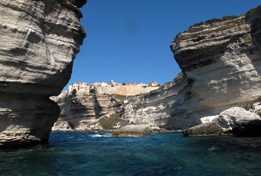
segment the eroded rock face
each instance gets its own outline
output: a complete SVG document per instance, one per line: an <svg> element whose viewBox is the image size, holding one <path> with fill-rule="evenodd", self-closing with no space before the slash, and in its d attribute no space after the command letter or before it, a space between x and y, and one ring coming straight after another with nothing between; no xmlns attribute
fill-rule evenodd
<svg viewBox="0 0 261 176"><path fill-rule="evenodd" d="M139 124L145 124L149 125L153 127L164 127L169 120L171 116L176 110L175 106L177 106L184 101L185 93L184 88L185 90L188 84L183 74L181 73L171 82L165 84L159 89L137 98L137 100L129 103L124 109L123 119L130 121L130 123Z"/></svg>
<svg viewBox="0 0 261 176"><path fill-rule="evenodd" d="M70 78L72 69L73 61L86 34L79 20L82 16L78 8L85 4L87 0L41 0L37 1L31 0L1 0L0 5L0 71L0 95L0 148L18 148L28 146L47 141L52 126L59 114L59 108L56 103L49 100L49 96L58 95Z"/></svg>
<svg viewBox="0 0 261 176"><path fill-rule="evenodd" d="M260 48L261 44L260 36L261 32L261 27L260 23L261 17L261 6L260 6L239 17L229 17L222 20L212 20L191 26L187 31L178 34L171 45L171 49L177 62L182 70L182 74L177 77L183 77L177 82L172 82L170 87L161 89L161 91L157 91L147 95L134 105L126 110L125 117L133 119L137 121L143 121L147 119L151 119L152 123L156 122L168 129L185 129L202 123L209 119L214 119L220 112L233 106L243 105L248 101L253 100L261 95L261 52Z"/></svg>
<svg viewBox="0 0 261 176"><path fill-rule="evenodd" d="M59 105L61 109L61 112L59 120L66 122L71 126L73 130L78 131L103 130L103 129L99 122L100 118L114 114L122 111L122 106L123 102L121 102L115 98L111 95L101 94L90 94L78 92L74 95L72 95L60 101ZM57 128L53 128L54 131Z"/></svg>
<svg viewBox="0 0 261 176"><path fill-rule="evenodd" d="M256 38L260 35L261 30L260 25L257 21L261 20L261 6L260 6L244 15L233 18L227 18L220 21L213 20L197 25L191 26L188 30L177 35L173 41L171 48L177 61L187 78L191 82L187 91L190 97L184 101L184 105L176 110L182 109L185 112L182 114L178 113L174 114L168 124L171 127L178 128L174 123L184 118L196 122L202 117L207 116L213 116L218 114L222 111L236 105L241 105L248 101L256 98L261 95L261 59L260 40Z"/></svg>

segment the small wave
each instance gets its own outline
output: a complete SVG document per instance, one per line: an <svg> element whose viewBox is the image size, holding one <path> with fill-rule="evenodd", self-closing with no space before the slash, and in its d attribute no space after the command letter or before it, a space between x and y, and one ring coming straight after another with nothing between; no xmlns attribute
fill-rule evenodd
<svg viewBox="0 0 261 176"><path fill-rule="evenodd" d="M215 147L213 145L212 147L207 149L210 151L214 151L215 149Z"/></svg>
<svg viewBox="0 0 261 176"><path fill-rule="evenodd" d="M96 138L107 137L111 137L111 134L107 133L105 134L94 134L90 135L91 137Z"/></svg>
<svg viewBox="0 0 261 176"><path fill-rule="evenodd" d="M128 137L141 137L143 135L127 135L129 136L125 136Z"/></svg>

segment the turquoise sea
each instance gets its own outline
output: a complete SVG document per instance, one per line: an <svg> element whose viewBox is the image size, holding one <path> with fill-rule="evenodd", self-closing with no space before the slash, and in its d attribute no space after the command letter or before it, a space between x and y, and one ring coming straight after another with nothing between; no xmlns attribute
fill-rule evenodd
<svg viewBox="0 0 261 176"><path fill-rule="evenodd" d="M0 175L3 176L85 176L194 176L220 176L261 175L261 145L260 138L241 138L229 136L209 137L183 137L182 133L177 132L171 133L158 133L154 135L125 137L118 138L114 137L110 137L111 132L52 132L50 137L49 144L32 148L15 151L0 151Z"/></svg>

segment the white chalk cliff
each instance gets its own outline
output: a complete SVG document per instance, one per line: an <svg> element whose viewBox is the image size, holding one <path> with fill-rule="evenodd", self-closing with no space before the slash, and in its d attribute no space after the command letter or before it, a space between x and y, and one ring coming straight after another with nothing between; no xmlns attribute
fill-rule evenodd
<svg viewBox="0 0 261 176"><path fill-rule="evenodd" d="M74 95L70 95L59 102L59 105L61 109L61 112L58 120L55 124L53 129L55 132L57 126L59 126L61 122L68 123L73 130L78 131L104 130L100 124L99 121L102 117L106 116L106 117L116 113L122 112L122 106L123 102L119 101L115 97L111 95L101 94L91 94L84 92L78 92ZM63 129L58 127L58 131L67 131L67 128Z"/></svg>
<svg viewBox="0 0 261 176"><path fill-rule="evenodd" d="M123 108L130 102L134 101L141 95L157 89L161 86L158 83L154 81L148 84L140 83L118 83L111 81L110 83L98 82L94 83L89 86L89 84L83 82L77 83L73 83L73 85L69 85L67 90L63 92L55 98L61 108L61 112L58 120L55 124L53 130L56 131L66 131L70 128L63 124L67 124L74 130L79 131L104 130L108 130L108 123L111 123L110 128L116 129L128 123L127 121L122 122L122 118L114 119L112 117L118 116L123 113ZM106 124L102 122L106 119L109 121L111 121ZM61 127L65 126L64 129Z"/></svg>
<svg viewBox="0 0 261 176"><path fill-rule="evenodd" d="M86 2L86 0L8 0L0 0L0 71L0 148L19 148L45 142L48 140L49 133L60 112L58 105L54 102L49 100L49 96L58 95L70 78L72 70L73 61L86 34L79 20L83 16L79 10Z"/></svg>
<svg viewBox="0 0 261 176"><path fill-rule="evenodd" d="M255 9L251 10L246 14L238 17L228 17L221 19L215 19L193 25L186 31L180 33L176 36L171 45L171 49L177 62L182 70L182 72L173 82L168 85L143 97L139 101L129 104L125 109L124 119L129 119L136 123L148 123L151 125L160 125L169 129L184 129L214 119L220 112L233 106L243 105L248 101L253 100L261 95L261 22L261 5Z"/></svg>

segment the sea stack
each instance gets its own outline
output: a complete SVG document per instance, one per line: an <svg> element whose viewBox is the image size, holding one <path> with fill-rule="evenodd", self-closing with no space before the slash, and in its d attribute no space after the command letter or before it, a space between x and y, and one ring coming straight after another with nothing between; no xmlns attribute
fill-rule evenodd
<svg viewBox="0 0 261 176"><path fill-rule="evenodd" d="M73 61L86 35L84 30L79 21L82 15L79 9L88 1L84 0L40 0L36 1L32 0L0 0L0 12L1 16L0 21L0 94L0 149L26 147L46 142L49 138L49 134L54 123L58 118L60 110L57 104L49 99L50 96L58 95L69 80L71 76Z"/></svg>

